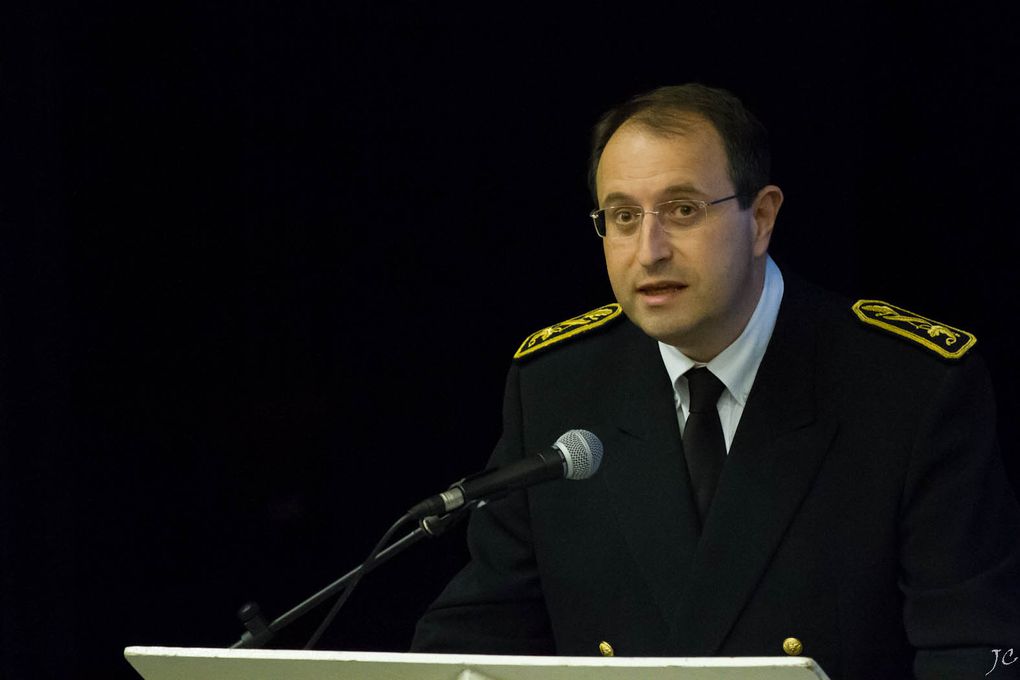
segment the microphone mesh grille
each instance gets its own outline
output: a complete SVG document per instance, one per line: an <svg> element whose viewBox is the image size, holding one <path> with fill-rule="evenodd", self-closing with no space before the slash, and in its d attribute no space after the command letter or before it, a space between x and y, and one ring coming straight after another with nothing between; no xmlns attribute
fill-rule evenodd
<svg viewBox="0 0 1020 680"><path fill-rule="evenodd" d="M590 431L575 429L565 433L557 440L556 445L564 455L566 463L566 478L572 480L586 479L594 474L600 466L603 454L603 446L598 437Z"/></svg>

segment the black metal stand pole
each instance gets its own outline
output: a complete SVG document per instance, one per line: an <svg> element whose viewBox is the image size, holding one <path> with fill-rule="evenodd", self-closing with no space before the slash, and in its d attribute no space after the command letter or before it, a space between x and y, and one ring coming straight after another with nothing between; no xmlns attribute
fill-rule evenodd
<svg viewBox="0 0 1020 680"><path fill-rule="evenodd" d="M239 609L238 616L247 630L231 648L262 648L281 630L326 600L336 595L356 576L364 569L370 571L424 538L439 536L456 523L464 515L467 505L453 512L439 517L432 516L421 520L418 527L380 552L370 564L362 564L352 570L268 624L267 625L256 602L248 602Z"/></svg>

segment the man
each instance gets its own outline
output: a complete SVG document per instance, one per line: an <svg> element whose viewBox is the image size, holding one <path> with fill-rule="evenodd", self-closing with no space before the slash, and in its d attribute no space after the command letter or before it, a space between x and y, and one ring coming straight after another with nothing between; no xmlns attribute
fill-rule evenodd
<svg viewBox="0 0 1020 680"><path fill-rule="evenodd" d="M784 194L768 181L769 158L765 130L732 94L699 84L653 90L606 114L595 129L590 178L599 209L593 212L617 303L536 333L524 342L508 375L503 433L491 463L500 466L548 446L564 431L580 427L598 434L606 451L601 471L590 479L533 486L475 511L468 530L472 559L417 625L415 651L628 656L811 656L834 678L981 677L1005 650L1020 646L1020 514L999 461L990 382L970 335L881 301L843 302L779 269L766 252ZM1018 668L999 666L1000 678Z"/></svg>

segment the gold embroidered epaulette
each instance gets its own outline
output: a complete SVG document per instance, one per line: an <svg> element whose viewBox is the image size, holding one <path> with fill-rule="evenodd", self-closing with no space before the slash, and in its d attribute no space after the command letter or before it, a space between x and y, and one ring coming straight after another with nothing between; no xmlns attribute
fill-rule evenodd
<svg viewBox="0 0 1020 680"><path fill-rule="evenodd" d="M556 343L603 326L621 315L622 309L619 304L612 303L537 331L526 338L514 355L515 360L545 349Z"/></svg>
<svg viewBox="0 0 1020 680"><path fill-rule="evenodd" d="M883 301L875 300L859 300L852 307L853 311L862 322L888 331L917 343L945 358L952 359L959 359L977 342L976 337L967 332L918 315L914 313Z"/></svg>

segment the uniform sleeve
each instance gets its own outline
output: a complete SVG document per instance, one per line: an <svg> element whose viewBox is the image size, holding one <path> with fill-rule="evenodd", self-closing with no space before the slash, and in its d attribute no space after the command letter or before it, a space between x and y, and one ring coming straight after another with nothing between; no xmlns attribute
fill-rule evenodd
<svg viewBox="0 0 1020 680"><path fill-rule="evenodd" d="M1020 511L1004 470L996 438L995 407L989 376L978 356L948 369L939 389L931 395L921 395L918 407L924 409L916 437L901 507L901 587L905 596L904 623L912 646L916 649L915 674L919 679L980 678L994 666L995 650L1020 649ZM1020 677L1020 663L1010 667L998 666L994 677Z"/></svg>
<svg viewBox="0 0 1020 680"><path fill-rule="evenodd" d="M467 566L452 580L418 623L411 647L416 652L548 655L555 651L534 556L526 495L519 491L474 510L468 524L468 543L471 559ZM504 399L503 433L490 460L489 467L501 466L522 457L521 409L519 383L519 369L516 364L509 372Z"/></svg>

